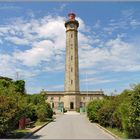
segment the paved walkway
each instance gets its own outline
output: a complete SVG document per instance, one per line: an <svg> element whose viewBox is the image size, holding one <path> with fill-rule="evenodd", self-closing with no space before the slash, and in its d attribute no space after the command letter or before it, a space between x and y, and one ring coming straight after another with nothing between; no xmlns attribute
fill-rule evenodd
<svg viewBox="0 0 140 140"><path fill-rule="evenodd" d="M114 139L114 137L104 131L94 124L89 122L87 118L83 115L78 114L80 113L74 112L68 112L63 115L57 116L56 120L53 122L52 122L40 130L32 136L29 138L48 139Z"/></svg>

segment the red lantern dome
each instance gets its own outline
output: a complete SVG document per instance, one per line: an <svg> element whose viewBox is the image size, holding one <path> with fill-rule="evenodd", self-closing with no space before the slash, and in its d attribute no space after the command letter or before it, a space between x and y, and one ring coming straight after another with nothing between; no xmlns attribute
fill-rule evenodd
<svg viewBox="0 0 140 140"><path fill-rule="evenodd" d="M68 14L69 20L75 20L76 14L74 13L70 13Z"/></svg>

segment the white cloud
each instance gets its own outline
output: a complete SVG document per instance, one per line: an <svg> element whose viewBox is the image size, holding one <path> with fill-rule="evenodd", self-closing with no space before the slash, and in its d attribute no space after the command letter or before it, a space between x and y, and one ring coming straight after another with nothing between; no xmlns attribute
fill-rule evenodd
<svg viewBox="0 0 140 140"><path fill-rule="evenodd" d="M93 28L98 29L101 27L101 21L99 20L97 20L95 24L94 23Z"/></svg>
<svg viewBox="0 0 140 140"><path fill-rule="evenodd" d="M12 77L13 79L14 75L14 72L16 68L15 67L15 63L16 63L14 59L12 58L13 57L7 54L0 54L0 75Z"/></svg>
<svg viewBox="0 0 140 140"><path fill-rule="evenodd" d="M19 51L14 53L15 58L22 61L24 65L31 66L35 66L42 62L43 61L50 61L51 59L51 58L55 57L59 58L57 60L61 59L59 56L63 55L63 52L65 48L65 33L64 22L64 18L60 17L54 17L49 16L45 17L39 21L36 20L35 22L32 21L27 23L27 26L26 23L23 32L22 30L23 34L27 34L25 39L22 39L22 41L26 41L24 40L26 39L30 40L32 47L31 49L28 49L24 51ZM36 33L34 39L32 38L32 34L32 33L29 32L33 31L32 32ZM31 30L28 29L28 25L31 29ZM22 25L20 22L20 26ZM31 38L28 37L31 36ZM37 41L38 40L40 41Z"/></svg>
<svg viewBox="0 0 140 140"><path fill-rule="evenodd" d="M58 71L56 72L63 71L64 71L64 67L65 69L64 64L60 64L59 62L58 66L54 61L54 64L48 67L49 66L44 67L43 70L43 71L48 72L55 72Z"/></svg>
<svg viewBox="0 0 140 140"><path fill-rule="evenodd" d="M31 66L35 66L39 64L41 60L42 61L50 61L50 59L53 54L53 49L54 45L51 41L45 40L38 43L35 43L35 47L34 47L31 49L24 51L15 52L14 54L15 58L23 62L24 65Z"/></svg>
<svg viewBox="0 0 140 140"><path fill-rule="evenodd" d="M4 4L6 5L1 5L0 8L0 10L18 10L23 9L21 7L12 5L8 5Z"/></svg>
<svg viewBox="0 0 140 140"><path fill-rule="evenodd" d="M79 24L79 31L84 32L89 32L90 31L90 27L84 24L86 23L79 17L77 17L76 20L78 20Z"/></svg>
<svg viewBox="0 0 140 140"><path fill-rule="evenodd" d="M132 27L139 26L140 26L140 21L139 21L135 19L133 19L130 23L130 24Z"/></svg>
<svg viewBox="0 0 140 140"><path fill-rule="evenodd" d="M129 43L125 42L119 38L118 38L107 41L108 42L104 43L104 47L100 48L92 48L91 46L89 50L85 50L81 49L80 52L79 57L80 55L80 66L82 69L87 68L92 68L97 70L95 71L136 71L139 69L140 63L140 57L138 54L139 50L140 51L139 47Z"/></svg>
<svg viewBox="0 0 140 140"><path fill-rule="evenodd" d="M30 16L28 17L34 18L35 16L34 12L30 9L30 10L27 11L27 14Z"/></svg>
<svg viewBox="0 0 140 140"><path fill-rule="evenodd" d="M135 29L139 27L140 25L140 21L139 19L135 17L135 16L134 14L138 11L136 11L133 9L129 9L121 11L122 14L120 18L116 19L111 19L109 23L107 24L109 25L104 26L103 29L105 32L105 34L107 34L111 35L116 31L122 32L122 30Z"/></svg>
<svg viewBox="0 0 140 140"><path fill-rule="evenodd" d="M6 74L7 76L14 75L17 70L21 73L21 77L29 78L37 75L42 72L53 72L64 71L65 51L65 29L64 25L65 19L64 17L56 16L48 16L38 19L32 19L27 21L22 19L16 19L8 25L0 26L1 37L2 35L1 41L3 42L6 40L13 43L17 46L17 50L11 53L10 55L6 54L0 54L0 60L2 60L0 64L1 69L0 70L0 75ZM124 34L119 34L116 38L105 41L101 38L100 38L95 35L90 34L90 28L86 25L82 19L78 18L77 19L80 23L78 36L79 42L79 56L80 72L83 73L86 71L87 75L90 75L102 72L117 71L117 72L126 71L140 71L140 57L138 52L140 52L139 46L133 44L133 42L129 43L123 40ZM112 81L112 80L100 78L88 78L90 83L108 83ZM109 25L113 27L118 29L119 24L112 20L112 24ZM20 45L27 45L26 47L21 49ZM136 25L136 21L132 20L134 25ZM97 46L102 42L102 46ZM122 26L125 26L124 22ZM82 81L84 82L84 78Z"/></svg>
<svg viewBox="0 0 140 140"><path fill-rule="evenodd" d="M10 27L4 26L0 26L0 32L2 36L3 34L8 32L9 28Z"/></svg>
<svg viewBox="0 0 140 140"><path fill-rule="evenodd" d="M125 18L130 19L132 18L134 13L135 13L134 9L126 9L120 12L122 13L122 14Z"/></svg>
<svg viewBox="0 0 140 140"><path fill-rule="evenodd" d="M47 89L51 91L56 90L58 91L59 90L63 91L61 90L64 89L64 85L56 85L54 86L49 86Z"/></svg>
<svg viewBox="0 0 140 140"><path fill-rule="evenodd" d="M52 60L55 60L57 64L56 70L61 70L64 64L65 46L65 29L64 24L65 18L58 16L47 16L40 19L41 20L32 19L28 21L20 19L18 19L12 24L8 26L1 27L0 29L4 34L10 32L5 39L19 45L27 45L31 44L29 48L21 51L20 49L13 53L14 59L20 60L21 64L23 64L30 67L40 65L43 61L50 66L43 69L50 72ZM78 33L79 45L79 56L80 56L79 60L81 69L88 68L97 69L101 71L103 70L120 71L133 71L139 69L139 56L137 52L138 47L123 41L120 35L115 39L110 40L103 43L101 39L91 35L86 35L89 31L86 25L83 20L78 17L77 19L80 23L79 34ZM102 47L96 47L101 41L104 46ZM124 70L123 66L127 66L127 69ZM11 36L10 34L15 34L15 36ZM115 26L113 22L111 26ZM15 26L15 22L16 24L18 26ZM62 67L57 67L60 65Z"/></svg>
<svg viewBox="0 0 140 140"><path fill-rule="evenodd" d="M91 85L94 84L95 86L95 84L108 83L116 81L114 80L109 79L97 78L88 78L86 79L81 79L80 82L85 83L87 83L87 85Z"/></svg>
<svg viewBox="0 0 140 140"><path fill-rule="evenodd" d="M26 39L22 39L17 37L7 37L4 39L18 45L28 45L29 43L30 42Z"/></svg>
<svg viewBox="0 0 140 140"><path fill-rule="evenodd" d="M59 8L55 8L53 9L54 13L58 13L63 11L66 7L68 4L64 3L62 4L60 4Z"/></svg>
<svg viewBox="0 0 140 140"><path fill-rule="evenodd" d="M3 44L3 42L1 38L0 40L0 44Z"/></svg>
<svg viewBox="0 0 140 140"><path fill-rule="evenodd" d="M28 68L29 69L23 68L23 67L12 55L6 54L0 54L0 61L1 59L0 68L1 68L0 71L0 75L5 76L7 76L13 79L16 79L17 78L17 74L15 73L18 73L18 78L20 79L24 79L26 80L35 76L39 74L40 72L40 70L38 69L34 69L30 68L32 69Z"/></svg>
<svg viewBox="0 0 140 140"><path fill-rule="evenodd" d="M93 75L97 73L97 71L91 68L92 69L82 69L81 74L85 76L86 77L88 75Z"/></svg>

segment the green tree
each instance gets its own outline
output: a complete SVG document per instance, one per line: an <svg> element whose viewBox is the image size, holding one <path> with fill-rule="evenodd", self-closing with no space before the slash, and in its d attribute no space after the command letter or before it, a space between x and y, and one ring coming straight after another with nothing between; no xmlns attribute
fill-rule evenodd
<svg viewBox="0 0 140 140"><path fill-rule="evenodd" d="M45 103L45 99L43 95L41 94L32 94L34 95L30 95L30 102L34 104L35 105L42 103Z"/></svg>
<svg viewBox="0 0 140 140"><path fill-rule="evenodd" d="M25 83L23 80L13 81L12 79L4 77L0 77L0 137L6 137L12 131L18 127L19 120L24 117L26 118L30 118L35 121L38 119L41 121L47 120L45 119L47 118L51 118L53 114L53 112L50 106L45 100L44 95L38 94L31 95L27 94L24 94L25 88Z"/></svg>
<svg viewBox="0 0 140 140"><path fill-rule="evenodd" d="M24 94L25 92L25 81L23 80L18 80L14 82L15 86L16 93L17 92Z"/></svg>
<svg viewBox="0 0 140 140"><path fill-rule="evenodd" d="M0 137L2 137L6 135L13 129L14 129L15 125L14 122L15 122L14 120L16 116L16 113L18 109L17 105L15 103L15 99L10 97L11 96L7 96L0 94L0 115L1 113L0 118Z"/></svg>

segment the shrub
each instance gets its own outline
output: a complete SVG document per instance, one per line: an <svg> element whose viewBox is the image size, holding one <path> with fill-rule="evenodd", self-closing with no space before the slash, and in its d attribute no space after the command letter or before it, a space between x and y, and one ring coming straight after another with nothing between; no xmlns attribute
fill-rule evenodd
<svg viewBox="0 0 140 140"><path fill-rule="evenodd" d="M103 105L103 101L101 100L95 100L90 102L89 102L87 106L87 115L89 118L89 120L96 122L98 121L97 117L97 113L98 111L101 107Z"/></svg>
<svg viewBox="0 0 140 140"><path fill-rule="evenodd" d="M97 116L99 117L97 117L100 124L106 127L109 126L110 126L110 123L112 126L112 115L114 111L115 110L111 107L107 108L109 107L105 106L103 107L99 110Z"/></svg>
<svg viewBox="0 0 140 140"><path fill-rule="evenodd" d="M119 105L119 101L120 102L118 97L111 97L109 98L104 101L104 105L99 109L97 115L99 117L97 117L100 124L106 127L106 126L115 127L118 125L121 125L120 120L117 113L115 112L118 105Z"/></svg>
<svg viewBox="0 0 140 140"><path fill-rule="evenodd" d="M80 112L80 108L76 108L76 112L80 113L78 112Z"/></svg>
<svg viewBox="0 0 140 140"><path fill-rule="evenodd" d="M129 138L140 138L140 132L139 134L140 126L140 97L140 85L135 85L133 89L134 90L126 90L119 96L123 97L123 101L122 102L118 107L117 111L120 115L122 127L123 129L127 134Z"/></svg>
<svg viewBox="0 0 140 140"><path fill-rule="evenodd" d="M106 127L108 127L108 126L113 128L114 127L119 129L125 132L129 138L140 138L140 132L139 134L140 126L140 84L136 85L135 84L131 90L125 90L119 95L110 97L108 96L104 99L102 104L98 109L98 101L93 101L88 104L87 109L87 114L90 120L95 121L97 121L102 125Z"/></svg>
<svg viewBox="0 0 140 140"><path fill-rule="evenodd" d="M124 129L126 130L129 137L132 138L140 138L140 85L137 85L134 89L132 95L131 93L130 101L130 105L129 103L130 107L128 109L128 115L127 113L128 118L126 122L127 124Z"/></svg>
<svg viewBox="0 0 140 140"><path fill-rule="evenodd" d="M64 107L64 113L68 112L67 111Z"/></svg>
<svg viewBox="0 0 140 140"><path fill-rule="evenodd" d="M47 103L42 104L38 105L36 112L37 112L37 116L40 121L46 121L48 117L49 118L52 118L53 114L53 112L49 104Z"/></svg>

